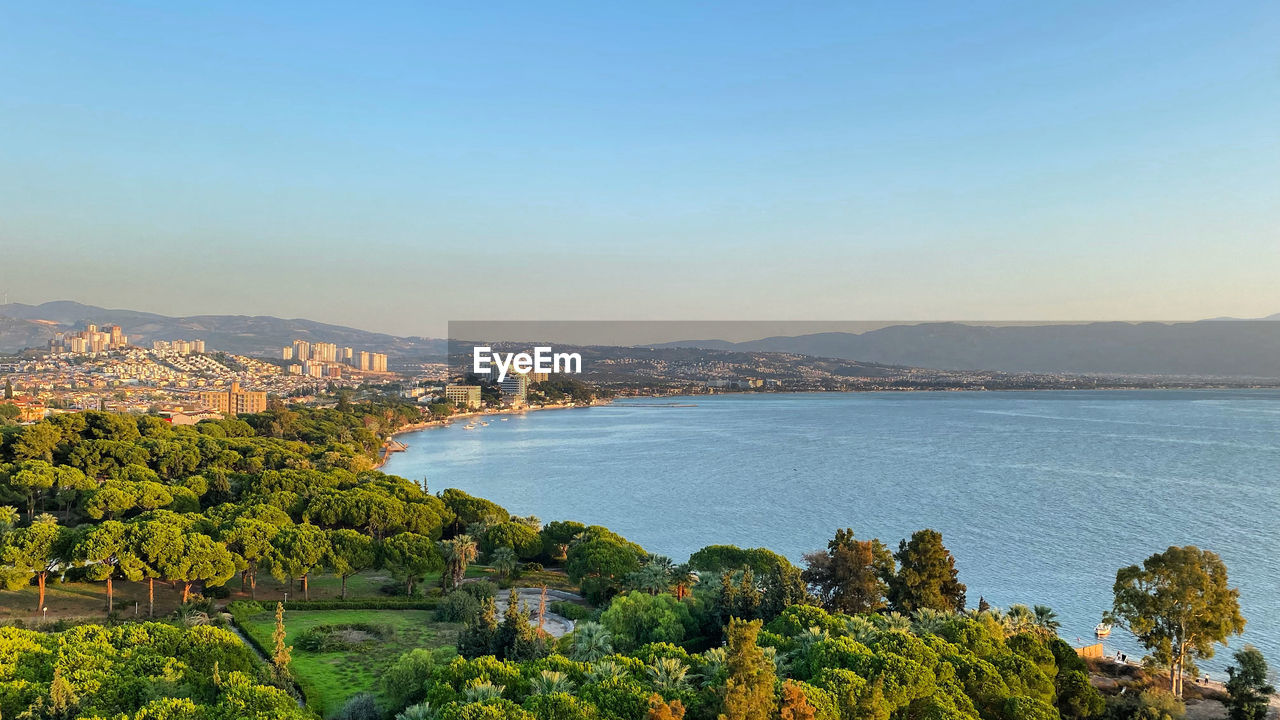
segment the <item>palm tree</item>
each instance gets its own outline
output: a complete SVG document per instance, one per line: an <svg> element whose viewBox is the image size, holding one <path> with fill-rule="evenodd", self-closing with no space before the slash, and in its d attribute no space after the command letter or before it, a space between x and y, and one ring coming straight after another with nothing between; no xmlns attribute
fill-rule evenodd
<svg viewBox="0 0 1280 720"><path fill-rule="evenodd" d="M572 636L572 645L570 653L573 660L581 662L595 662L605 657L613 652L611 632L598 622L585 621L577 624Z"/></svg>
<svg viewBox="0 0 1280 720"><path fill-rule="evenodd" d="M645 669L655 687L664 692L676 692L686 689L689 685L687 676L689 671L688 666L677 658L657 658L652 665Z"/></svg>
<svg viewBox="0 0 1280 720"><path fill-rule="evenodd" d="M871 644L879 634L880 630L876 623L872 621L863 615L855 615L848 618L845 623L845 629L848 635L857 642L864 644ZM812 633L814 629L809 630Z"/></svg>
<svg viewBox="0 0 1280 720"><path fill-rule="evenodd" d="M949 614L928 607L917 610L912 617L912 631L920 635L937 635L945 625Z"/></svg>
<svg viewBox="0 0 1280 720"><path fill-rule="evenodd" d="M1033 609L1035 617L1035 624L1043 631L1045 635L1051 637L1057 634L1061 624L1056 613L1050 607L1043 605L1035 605Z"/></svg>
<svg viewBox="0 0 1280 720"><path fill-rule="evenodd" d="M476 703L500 698L504 690L504 686L495 685L486 681L482 681L477 678L470 681L464 691L464 697L467 703Z"/></svg>
<svg viewBox="0 0 1280 720"><path fill-rule="evenodd" d="M901 613L895 611L883 615L877 616L884 630L891 631L910 631L911 627L911 619Z"/></svg>
<svg viewBox="0 0 1280 720"><path fill-rule="evenodd" d="M642 567L629 577L630 583L635 589L645 591L652 595L658 595L669 589L669 579L668 572L661 564L651 563Z"/></svg>
<svg viewBox="0 0 1280 720"><path fill-rule="evenodd" d="M724 678L720 677L726 665L727 655L725 647L718 647L707 650L701 654L702 667L700 675L702 688L713 687L721 685Z"/></svg>
<svg viewBox="0 0 1280 720"><path fill-rule="evenodd" d="M395 720L435 720L439 713L437 709L432 707L429 702L422 702L408 707L395 716Z"/></svg>
<svg viewBox="0 0 1280 720"><path fill-rule="evenodd" d="M696 571L686 563L675 566L671 570L669 576L669 582L674 587L676 598L682 600L690 594L693 585L697 584L700 578Z"/></svg>
<svg viewBox="0 0 1280 720"><path fill-rule="evenodd" d="M444 589L449 589L457 587L464 577L468 564L476 559L478 550L476 543L470 535L460 535L451 539L438 542L438 546L445 563L445 571L442 575L442 584L448 583Z"/></svg>
<svg viewBox="0 0 1280 720"><path fill-rule="evenodd" d="M591 668L588 675L592 682L600 683L605 681L624 678L626 675L626 670L619 664L611 660L601 660L591 664Z"/></svg>
<svg viewBox="0 0 1280 720"><path fill-rule="evenodd" d="M811 627L794 637L794 647L788 654L788 660L794 661L805 656L814 645L829 638L829 633L821 628L816 627Z"/></svg>
<svg viewBox="0 0 1280 720"><path fill-rule="evenodd" d="M20 515L16 507L10 506L0 506L0 536L2 536L14 528L19 522Z"/></svg>
<svg viewBox="0 0 1280 720"><path fill-rule="evenodd" d="M1021 604L1015 604L1010 607L1004 618L1005 629L1008 634L1014 635L1029 631L1036 627L1036 616L1029 606Z"/></svg>
<svg viewBox="0 0 1280 720"><path fill-rule="evenodd" d="M539 675L531 678L531 687L533 695L543 695L557 693L568 693L573 691L573 684L566 673L552 670L542 670Z"/></svg>
<svg viewBox="0 0 1280 720"><path fill-rule="evenodd" d="M512 548L503 546L495 549L492 553L490 559L490 564L495 568L502 579L506 579L518 568L519 562L517 556Z"/></svg>

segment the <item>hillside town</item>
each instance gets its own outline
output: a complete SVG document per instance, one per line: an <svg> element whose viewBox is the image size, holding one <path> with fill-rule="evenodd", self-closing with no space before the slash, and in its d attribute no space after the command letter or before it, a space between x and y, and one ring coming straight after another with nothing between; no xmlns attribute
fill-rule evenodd
<svg viewBox="0 0 1280 720"><path fill-rule="evenodd" d="M276 359L221 352L197 338L153 341L149 348L131 344L119 325L103 328L89 323L82 332L56 334L40 354L26 353L0 362L0 375L4 378L6 402L19 408L19 421L34 421L50 413L101 409L123 412L158 412L178 423L265 410L267 397L304 398L320 392L397 380L401 375L388 371L386 354L297 340Z"/></svg>

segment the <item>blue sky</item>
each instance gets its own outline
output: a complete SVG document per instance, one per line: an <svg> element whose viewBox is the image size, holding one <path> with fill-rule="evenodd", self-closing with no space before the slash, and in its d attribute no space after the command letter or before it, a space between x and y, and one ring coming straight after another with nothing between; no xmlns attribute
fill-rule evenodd
<svg viewBox="0 0 1280 720"><path fill-rule="evenodd" d="M19 302L61 299L179 314L225 312L304 317L400 333L438 333L448 319L1176 319L1280 313L1280 6L1275 3L422 3L270 3L62 2L0 5L0 289Z"/></svg>

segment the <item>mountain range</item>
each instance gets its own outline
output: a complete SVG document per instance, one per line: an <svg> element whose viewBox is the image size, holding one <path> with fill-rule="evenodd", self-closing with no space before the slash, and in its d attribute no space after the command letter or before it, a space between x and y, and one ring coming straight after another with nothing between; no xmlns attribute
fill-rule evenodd
<svg viewBox="0 0 1280 720"><path fill-rule="evenodd" d="M41 348L58 332L78 332L90 323L102 326L119 325L132 343L145 346L156 340L204 339L209 348L242 354L278 356L279 350L296 339L330 342L360 350L383 352L399 360L438 359L444 357L445 341L416 337L401 337L302 319L283 319L269 316L207 315L172 317L154 313L104 308L68 301L55 301L36 305L13 303L0 306L0 352L16 352L26 348Z"/></svg>
<svg viewBox="0 0 1280 720"><path fill-rule="evenodd" d="M1065 374L1212 377L1280 379L1280 315L1265 320L1205 321L1174 323L1128 322L1000 326L948 322L891 326L862 333L835 332L773 337L750 341L686 340L666 345L726 350L788 353L945 370L983 370Z"/></svg>
<svg viewBox="0 0 1280 720"><path fill-rule="evenodd" d="M1191 322L1112 322L1002 325L949 322L894 325L864 332L828 332L769 337L742 342L698 338L648 346L653 347L784 353L884 365L949 370L975 370L1028 373L1280 379L1280 316L1254 320L1223 318ZM80 331L89 323L104 326L119 324L134 344L149 345L153 340L204 339L210 348L243 354L272 355L295 339L329 342L362 350L384 352L398 361L442 360L447 350L446 340L383 334L303 319L283 319L269 316L207 315L172 317L153 313L97 307L70 301L55 301L38 305L0 304L0 353L43 347L55 333Z"/></svg>

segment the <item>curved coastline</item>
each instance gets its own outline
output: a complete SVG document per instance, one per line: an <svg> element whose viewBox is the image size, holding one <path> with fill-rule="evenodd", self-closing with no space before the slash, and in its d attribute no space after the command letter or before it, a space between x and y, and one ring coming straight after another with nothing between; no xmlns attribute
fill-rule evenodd
<svg viewBox="0 0 1280 720"><path fill-rule="evenodd" d="M680 558L707 544L722 542L768 547L794 559L820 545L830 528L852 526L867 536L895 540L920 527L933 527L952 542L970 587L996 604L1019 602L1028 594L1054 599L1069 637L1089 635L1108 600L1115 569L1141 557L1149 545L1182 541L1221 550L1242 584L1253 625L1245 640L1270 651L1279 646L1280 603L1261 591L1280 577L1266 552L1238 541L1238 532L1218 521L1227 506L1265 507L1280 490L1262 479L1277 445L1255 436L1275 427L1276 389L1161 388L970 392L742 393L662 397L661 403L695 401L701 410L673 414L629 413L554 417L517 443L479 443L467 432L418 441L389 471L413 477L427 460L436 485L460 488L535 515L578 519L612 528L657 552ZM997 572L975 559L1002 555L1013 542L1026 550ZM1168 501L1212 490L1214 502L1193 505ZM654 398L620 398L613 407L650 407ZM1247 530L1265 526L1265 517L1250 511L1240 520ZM1121 638L1110 640L1109 648L1139 652ZM1218 469L1211 481L1195 470L1206 464ZM1153 507L1168 506L1157 521Z"/></svg>
<svg viewBox="0 0 1280 720"><path fill-rule="evenodd" d="M408 445L397 439L402 436L426 430L446 427L459 419L508 415L514 415L547 410L561 410L584 409L611 404L613 400L604 400L585 405L570 404L558 405L545 405L516 409L503 409L457 413L446 418L408 424L394 431L380 447L381 456L372 468L380 471L396 452L407 449ZM389 450L394 442L402 447L398 450Z"/></svg>

